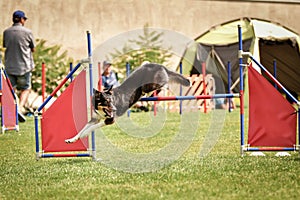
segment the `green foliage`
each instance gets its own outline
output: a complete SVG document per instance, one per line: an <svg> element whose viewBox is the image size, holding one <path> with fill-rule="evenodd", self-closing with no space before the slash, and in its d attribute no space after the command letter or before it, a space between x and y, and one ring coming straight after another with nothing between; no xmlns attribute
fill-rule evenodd
<svg viewBox="0 0 300 200"><path fill-rule="evenodd" d="M138 36L138 39L128 40L121 50L115 49L115 51L109 54L112 59L115 68L117 68L117 72L122 75L126 74L126 70L125 65L128 62L130 65L132 70L141 65L145 61L162 64L166 63L172 55L170 51L172 47L165 49L162 46L162 42L163 42L161 38L164 33L153 30L152 31L146 23L143 29L143 34ZM121 79L124 77L120 77Z"/></svg>
<svg viewBox="0 0 300 200"><path fill-rule="evenodd" d="M42 63L45 63L46 67L46 93L51 93L58 85L61 81L67 74L69 70L69 63L74 61L67 56L67 51L60 53L61 49L60 45L46 46L46 40L38 39L36 42L36 50L33 55L34 56L35 68L32 73L32 86L33 90L41 94L41 90L42 78L41 79L42 71Z"/></svg>

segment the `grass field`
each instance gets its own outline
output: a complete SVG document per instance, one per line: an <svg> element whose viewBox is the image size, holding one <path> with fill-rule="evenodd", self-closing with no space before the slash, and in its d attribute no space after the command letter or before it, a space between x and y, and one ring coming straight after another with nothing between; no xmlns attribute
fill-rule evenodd
<svg viewBox="0 0 300 200"><path fill-rule="evenodd" d="M224 124L221 132L213 134L208 130L215 130L216 126L212 121L222 122L222 116L219 120L213 120L214 115L218 119L219 114L201 114L198 119L190 119L186 126L180 131L187 135L192 140L181 156L170 163L163 161L159 169L153 168L147 172L130 171L130 166L134 166L134 163L128 163L126 170L120 169L116 164L124 162L127 158L119 158L108 148L97 151L97 155L103 158L103 162L96 162L89 158L52 158L36 161L35 156L34 123L31 117L24 123L20 124L20 132L10 131L0 135L0 199L132 199L299 199L300 191L299 153L294 153L289 157L275 157L273 152L264 157L240 156L239 117L238 109L232 113L226 113ZM146 153L159 151L172 142L178 130L181 119L177 114L169 113L159 134L142 138L129 136L116 125L104 128L103 134L99 138L105 138L127 152L136 153ZM148 113L133 113L131 118L134 123L139 123L146 127L150 118ZM200 158L199 153L203 146L208 142L206 135L212 136L212 141L217 143L207 150L205 155ZM185 138L181 137L176 147L185 145ZM187 127L195 130L195 134L189 135ZM165 159L170 154L166 154L160 158ZM128 158L129 162L134 162L133 158ZM109 163L110 157L115 163ZM144 160L151 164L152 160Z"/></svg>

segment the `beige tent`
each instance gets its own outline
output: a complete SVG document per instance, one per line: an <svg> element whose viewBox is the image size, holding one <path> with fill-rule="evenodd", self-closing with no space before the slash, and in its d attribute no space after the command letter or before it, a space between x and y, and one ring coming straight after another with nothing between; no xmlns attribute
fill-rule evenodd
<svg viewBox="0 0 300 200"><path fill-rule="evenodd" d="M230 61L232 70L232 83L238 83L239 80L238 59L238 30L237 26L241 25L242 29L243 45L243 50L251 52L258 61L272 73L274 73L273 61L276 61L277 68L276 72L278 80L290 91L296 92L300 94L300 57L299 48L300 40L298 35L280 24L259 19L243 18L221 24L213 27L203 34L196 38L196 45L189 46L186 50L183 59L183 68L186 73L196 74L202 72L201 63L205 62L207 67L207 73L211 73L216 77L220 77L224 84L227 85L227 65ZM239 89L239 84L238 84L231 88L237 93ZM245 58L245 64L247 61Z"/></svg>

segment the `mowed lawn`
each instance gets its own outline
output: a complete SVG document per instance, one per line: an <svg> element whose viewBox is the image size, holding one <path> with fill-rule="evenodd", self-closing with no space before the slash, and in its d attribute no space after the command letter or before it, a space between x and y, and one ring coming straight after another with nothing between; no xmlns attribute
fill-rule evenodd
<svg viewBox="0 0 300 200"><path fill-rule="evenodd" d="M267 153L264 157L240 156L240 134L239 109L231 113L216 110L207 114L199 113L195 117L189 118L182 117L175 113L168 113L157 120L152 117L153 113L132 113L130 120L141 128L129 133L131 125L125 126L126 120L108 127L104 127L101 133L96 132L97 144L97 158L104 159L100 161L94 161L90 158L47 158L37 161L35 157L35 142L33 118L28 118L27 123L20 123L20 132L10 131L0 135L0 199L122 199L276 199L299 199L300 193L300 175L299 168L300 164L299 153L292 151L290 157L276 157L274 152ZM122 150L122 155L116 155L116 147ZM102 140L109 141L114 147L107 145ZM141 153L143 158L138 157Z"/></svg>

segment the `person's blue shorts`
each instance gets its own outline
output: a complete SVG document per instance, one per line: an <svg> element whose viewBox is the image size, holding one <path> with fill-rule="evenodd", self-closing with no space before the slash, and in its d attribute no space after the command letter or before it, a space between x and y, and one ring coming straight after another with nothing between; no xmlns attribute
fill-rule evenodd
<svg viewBox="0 0 300 200"><path fill-rule="evenodd" d="M30 72L28 72L23 75L12 75L8 74L8 76L10 80L12 87L17 89L18 90L22 90L31 89L31 79L32 73Z"/></svg>

